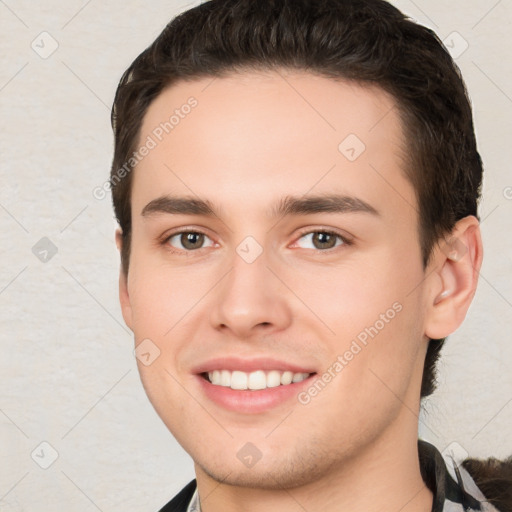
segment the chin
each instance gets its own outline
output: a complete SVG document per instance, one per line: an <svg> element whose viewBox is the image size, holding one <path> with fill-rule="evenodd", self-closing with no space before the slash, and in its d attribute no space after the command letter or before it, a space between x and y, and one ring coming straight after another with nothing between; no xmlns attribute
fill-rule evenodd
<svg viewBox="0 0 512 512"><path fill-rule="evenodd" d="M196 461L196 466L212 479L222 484L240 487L267 490L276 490L291 489L312 483L330 473L335 462L322 454L309 452L309 456L305 457L298 453L294 453L292 457L285 458L281 455L276 454L272 459L264 462L264 457L251 468L244 468L237 458L234 462L225 461L225 464Z"/></svg>

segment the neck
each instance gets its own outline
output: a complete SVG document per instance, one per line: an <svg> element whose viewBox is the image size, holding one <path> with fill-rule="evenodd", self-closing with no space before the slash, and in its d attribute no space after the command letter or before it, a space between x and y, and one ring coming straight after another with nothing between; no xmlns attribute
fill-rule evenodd
<svg viewBox="0 0 512 512"><path fill-rule="evenodd" d="M304 510L321 510L325 512L338 512L344 510L355 512L431 512L433 495L427 487L421 478L417 445L417 424L411 420L411 411L404 409L401 413L406 417L398 418L394 429L389 430L371 443L350 460L344 460L318 480L299 487L288 489L257 489L233 486L220 483L209 477L200 467L196 465L196 474L202 512L237 512L241 510L245 512L294 512Z"/></svg>

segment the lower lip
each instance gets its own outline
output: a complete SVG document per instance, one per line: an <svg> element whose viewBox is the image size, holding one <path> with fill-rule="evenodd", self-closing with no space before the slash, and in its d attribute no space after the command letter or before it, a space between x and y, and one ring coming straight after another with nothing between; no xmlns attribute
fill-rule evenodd
<svg viewBox="0 0 512 512"><path fill-rule="evenodd" d="M255 414L264 412L280 405L296 397L301 390L309 385L315 373L306 379L300 382L268 388L260 390L234 390L229 387L214 385L200 375L197 376L200 386L207 397L213 402L227 410L244 413Z"/></svg>

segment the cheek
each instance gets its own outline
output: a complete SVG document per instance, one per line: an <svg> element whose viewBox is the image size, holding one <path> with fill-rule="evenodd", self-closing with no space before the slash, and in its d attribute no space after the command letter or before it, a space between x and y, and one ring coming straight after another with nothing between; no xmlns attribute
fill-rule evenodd
<svg viewBox="0 0 512 512"><path fill-rule="evenodd" d="M329 342L330 365L340 362L344 378L336 380L342 394L344 389L352 396L368 396L389 393L379 377L393 390L403 396L416 367L422 340L421 330L422 314L418 284L422 277L420 260L403 256L399 251L383 250L380 255L373 254L371 259L360 258L343 267L333 268L319 268L315 274L303 272L295 284L306 299L308 306L332 332L326 333L325 340Z"/></svg>
<svg viewBox="0 0 512 512"><path fill-rule="evenodd" d="M395 318L397 309L405 305L408 300L407 293L411 288L406 284L412 280L408 269L393 264L393 257L387 252L380 257L356 258L338 265L325 266L317 265L314 269L308 268L299 269L289 276L288 282L293 283L293 289L315 315L331 328L338 338L353 338L360 332L378 322L378 327L382 325L381 315L386 315L386 320Z"/></svg>
<svg viewBox="0 0 512 512"><path fill-rule="evenodd" d="M173 269L159 261L149 258L140 257L136 254L133 259L133 265L130 270L129 288L130 302L132 307L133 327L137 339L139 336L162 338L167 337L175 325L191 311L200 299L203 289L208 283L202 283L200 276L186 268L178 269Z"/></svg>

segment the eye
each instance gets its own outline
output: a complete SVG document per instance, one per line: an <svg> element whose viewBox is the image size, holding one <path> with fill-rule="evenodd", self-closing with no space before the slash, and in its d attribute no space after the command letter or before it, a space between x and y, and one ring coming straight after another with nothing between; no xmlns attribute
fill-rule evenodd
<svg viewBox="0 0 512 512"><path fill-rule="evenodd" d="M337 233L323 230L319 230L317 231L313 231L302 234L296 243L299 247L309 249L316 249L325 250L332 249L341 245L350 245L351 243L348 239ZM306 240L306 244L302 245L298 244L300 240Z"/></svg>
<svg viewBox="0 0 512 512"><path fill-rule="evenodd" d="M191 251L203 248L206 239L210 240L211 243L206 247L210 247L214 245L214 243L208 236L203 233L195 231L183 231L174 234L168 237L164 242L174 248L187 251ZM174 245L178 243L178 246Z"/></svg>

